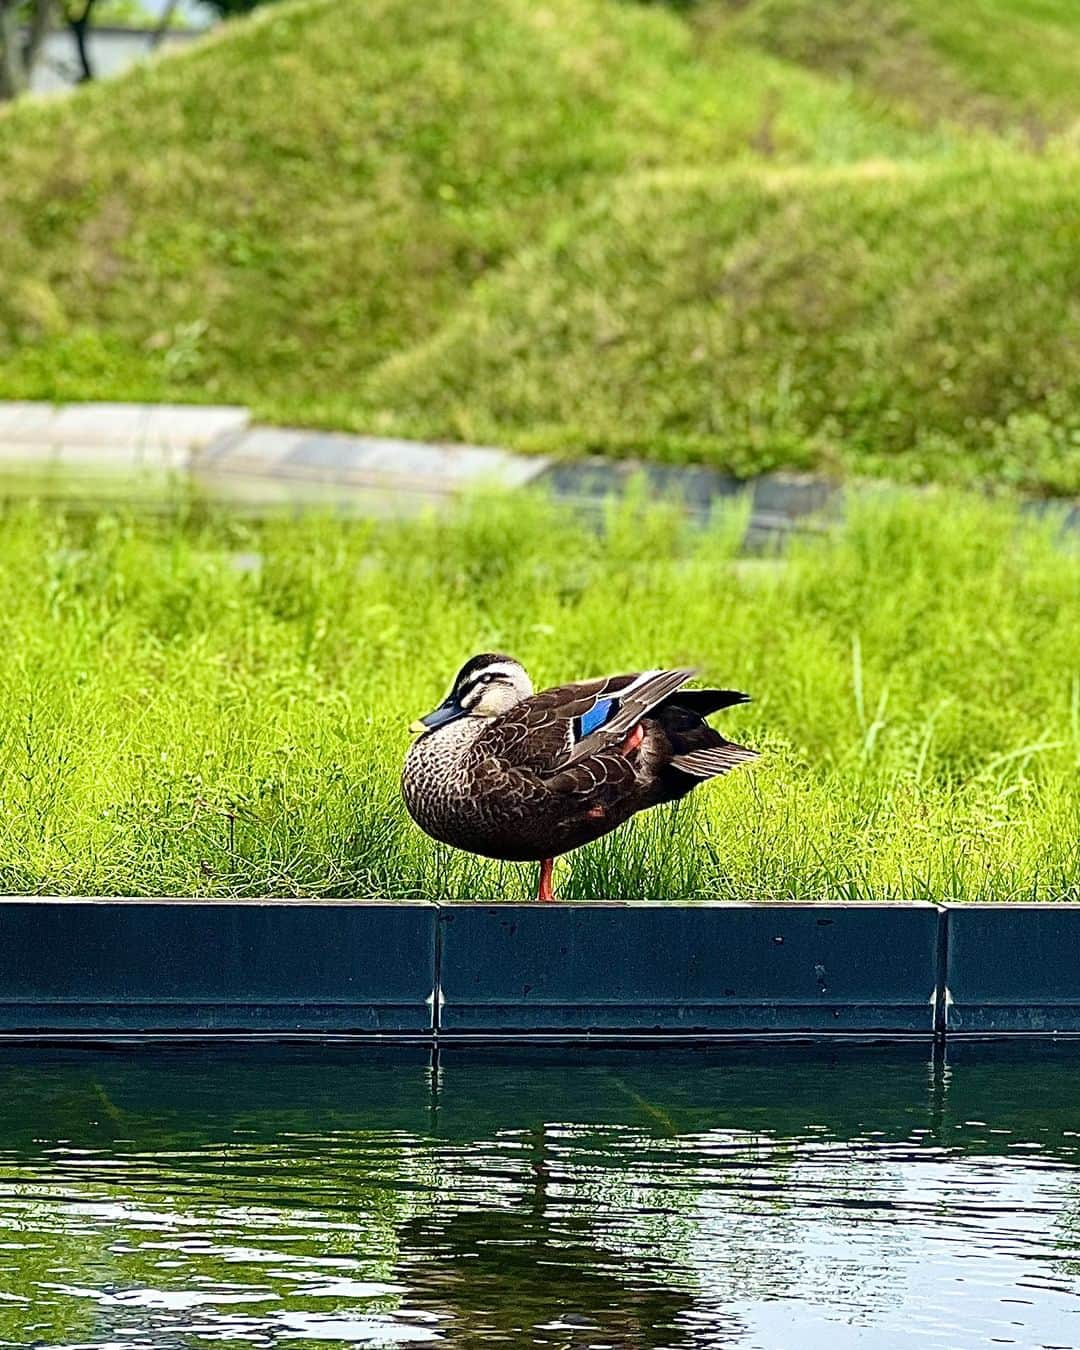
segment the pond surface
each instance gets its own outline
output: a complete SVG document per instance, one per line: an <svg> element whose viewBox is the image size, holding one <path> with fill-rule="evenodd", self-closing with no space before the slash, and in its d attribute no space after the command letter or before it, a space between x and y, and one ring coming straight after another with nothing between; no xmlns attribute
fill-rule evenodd
<svg viewBox="0 0 1080 1350"><path fill-rule="evenodd" d="M422 1052L331 1048L68 1051L0 1050L0 1346L156 1350L163 1347L503 1346L840 1350L846 1347L1080 1347L1080 1049L951 1047L947 1064L911 1047L806 1051L765 1047L669 1052L444 1052L436 1069Z"/></svg>

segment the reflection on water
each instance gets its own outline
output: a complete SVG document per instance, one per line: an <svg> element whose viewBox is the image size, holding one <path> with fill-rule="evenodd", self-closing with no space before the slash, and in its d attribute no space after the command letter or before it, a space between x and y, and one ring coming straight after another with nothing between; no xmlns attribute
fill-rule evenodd
<svg viewBox="0 0 1080 1350"><path fill-rule="evenodd" d="M801 1051L762 1048L680 1052L446 1053L435 1071L421 1052L321 1049L70 1052L7 1049L0 1057L0 1346L176 1350L181 1347L488 1345L658 1350L725 1346L783 1350L854 1347L1080 1346L1080 1050L953 1048L947 1067L910 1048Z"/></svg>

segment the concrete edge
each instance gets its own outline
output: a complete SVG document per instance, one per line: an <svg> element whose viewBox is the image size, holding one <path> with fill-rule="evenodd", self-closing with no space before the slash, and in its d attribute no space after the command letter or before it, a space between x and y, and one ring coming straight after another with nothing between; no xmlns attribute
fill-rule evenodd
<svg viewBox="0 0 1080 1350"><path fill-rule="evenodd" d="M539 487L583 512L598 511L605 499L622 494L636 477L644 477L653 493L678 502L691 518L705 522L718 505L749 498L748 545L756 546L798 530L823 531L842 519L848 493L915 493L921 489L880 482L851 485L803 472L778 471L743 480L704 464L675 465L593 456L562 458L491 447L253 424L248 409L231 405L90 403L58 405L27 402L0 402L0 484L25 478L59 496L115 498L118 491L136 495L186 481L197 491L236 510L295 510L307 507L373 513L395 513L443 503L471 489ZM1080 503L1062 499L1065 531L1080 531ZM1038 516L1056 504L1034 498L1022 500L1022 509Z"/></svg>

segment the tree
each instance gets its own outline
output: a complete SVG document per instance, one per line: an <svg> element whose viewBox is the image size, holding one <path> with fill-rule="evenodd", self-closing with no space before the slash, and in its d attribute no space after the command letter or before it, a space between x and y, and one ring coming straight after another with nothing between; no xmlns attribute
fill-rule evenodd
<svg viewBox="0 0 1080 1350"><path fill-rule="evenodd" d="M0 99L12 99L27 90L41 54L44 42L55 21L57 0L0 0ZM72 32L78 57L80 82L94 78L87 42L95 0L59 0L59 14Z"/></svg>
<svg viewBox="0 0 1080 1350"><path fill-rule="evenodd" d="M89 47L89 37L98 0L0 0L0 100L11 99L26 91L42 51L43 43L56 18L60 18L71 31L78 59L78 78L81 83L95 78ZM206 0L210 7L222 18L247 13L267 0ZM148 44L150 51L160 46L179 7L179 0L167 0L161 19L152 32ZM140 11L141 5L112 0L102 7L108 10L111 18L116 9Z"/></svg>
<svg viewBox="0 0 1080 1350"><path fill-rule="evenodd" d="M80 66L79 81L84 82L94 79L94 72L90 61L87 40L90 27L91 16L96 0L62 0L64 17L74 38Z"/></svg>
<svg viewBox="0 0 1080 1350"><path fill-rule="evenodd" d="M53 0L0 0L0 100L15 98L29 87L30 80L41 54L44 41L52 25L53 15Z"/></svg>
<svg viewBox="0 0 1080 1350"><path fill-rule="evenodd" d="M181 0L167 0L158 24L151 38L150 47L152 51L157 49L163 41L173 21Z"/></svg>
<svg viewBox="0 0 1080 1350"><path fill-rule="evenodd" d="M206 0L207 4L222 17L228 17L247 13L269 0Z"/></svg>

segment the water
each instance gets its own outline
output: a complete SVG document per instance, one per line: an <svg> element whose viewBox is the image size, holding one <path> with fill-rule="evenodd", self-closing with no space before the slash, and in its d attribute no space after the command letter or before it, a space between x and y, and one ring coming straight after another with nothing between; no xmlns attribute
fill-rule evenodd
<svg viewBox="0 0 1080 1350"><path fill-rule="evenodd" d="M760 1047L662 1053L445 1052L435 1070L422 1052L321 1049L47 1051L10 1048L0 1052L0 1346L176 1350L181 1347L500 1346L842 1350L846 1347L1080 1347L1080 1049L958 1047L944 1064L911 1047L809 1051Z"/></svg>

